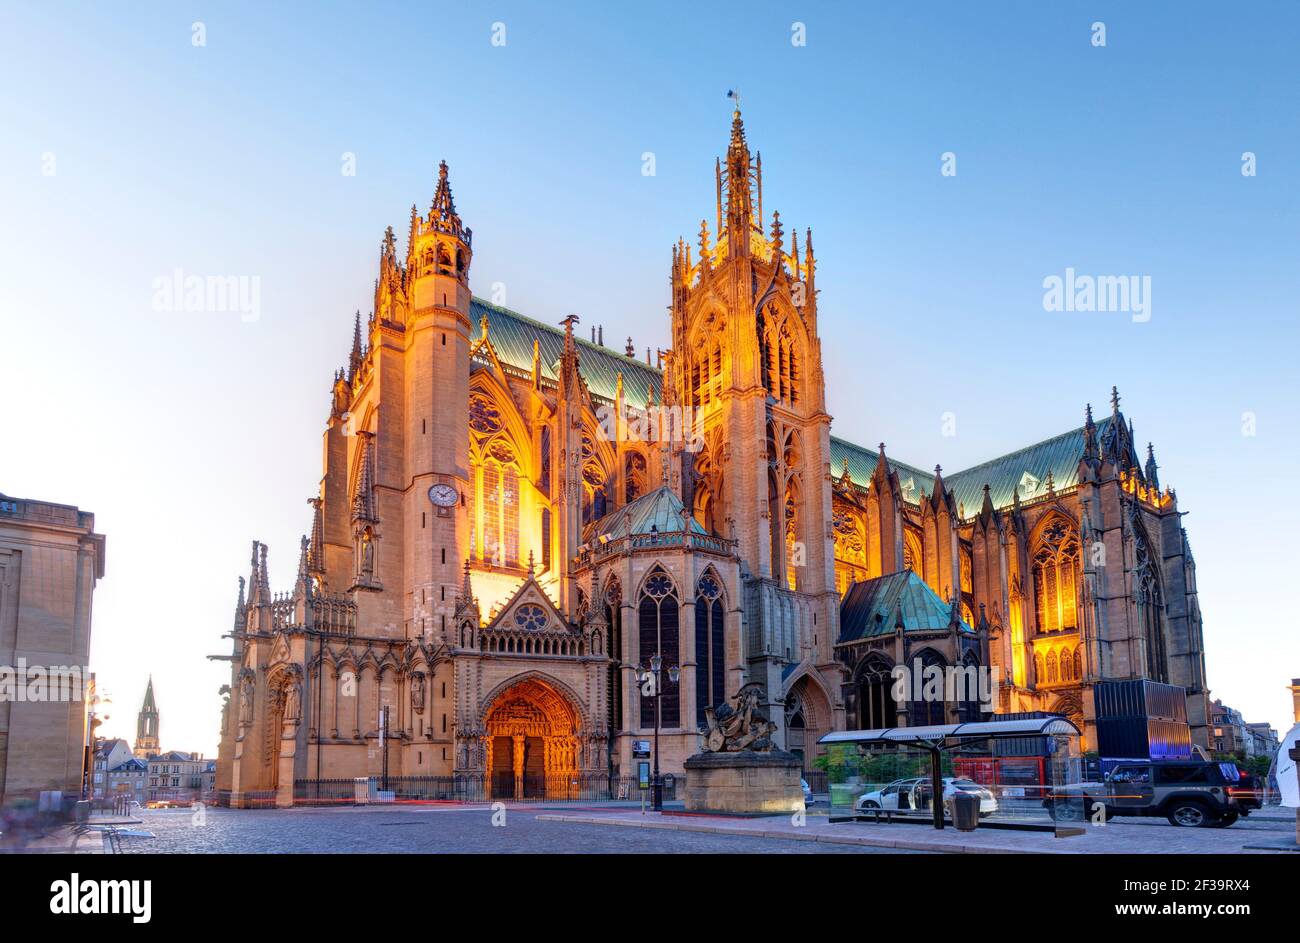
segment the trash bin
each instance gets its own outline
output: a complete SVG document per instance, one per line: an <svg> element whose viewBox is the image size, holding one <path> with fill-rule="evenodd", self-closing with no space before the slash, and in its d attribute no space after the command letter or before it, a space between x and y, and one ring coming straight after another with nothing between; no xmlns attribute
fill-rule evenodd
<svg viewBox="0 0 1300 943"><path fill-rule="evenodd" d="M956 792L950 799L951 813L954 827L961 831L972 831L978 827L980 799L976 796L960 792Z"/></svg>

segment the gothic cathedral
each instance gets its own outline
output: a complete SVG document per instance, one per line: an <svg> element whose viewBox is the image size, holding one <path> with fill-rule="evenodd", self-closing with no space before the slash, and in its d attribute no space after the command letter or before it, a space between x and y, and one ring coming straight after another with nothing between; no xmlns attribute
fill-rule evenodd
<svg viewBox="0 0 1300 943"><path fill-rule="evenodd" d="M1068 432L957 474L930 473L833 437L825 400L812 232L785 234L778 212L764 220L761 157L752 157L738 110L716 176L716 220L701 222L697 250L680 241L671 256L671 346L654 359L579 338L572 315L557 330L474 297L469 284L474 239L455 208L445 163L428 213L413 209L404 259L389 228L381 243L373 311L364 328L358 314L348 366L335 374L323 440L323 469L292 592L271 593L265 545L254 542L248 580L240 579L217 780L235 804L259 792L291 804L295 782L388 774L481 783L484 797L542 798L587 780L635 775L634 744L650 738L658 721L662 769L680 774L708 707L757 682L780 745L812 762L820 735L838 729L955 722L980 709L969 700L902 702L888 695L895 664L993 668L995 710L1063 712L1095 743L1095 682L1143 677L1184 687L1193 740L1206 743L1206 685L1194 565L1173 490L1161 487L1152 448L1143 462L1114 392L1109 415Z"/></svg>

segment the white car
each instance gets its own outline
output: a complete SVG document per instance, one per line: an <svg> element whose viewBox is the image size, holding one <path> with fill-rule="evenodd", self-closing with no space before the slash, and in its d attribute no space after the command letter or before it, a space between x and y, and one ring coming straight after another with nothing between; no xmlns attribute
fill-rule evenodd
<svg viewBox="0 0 1300 943"><path fill-rule="evenodd" d="M857 812L885 811L922 812L929 810L930 778L910 778L896 780L878 790L860 795L854 804ZM974 795L980 800L979 814L983 817L998 811L998 803L993 792L969 779L945 776L942 780L945 814L951 815L950 799L958 792Z"/></svg>

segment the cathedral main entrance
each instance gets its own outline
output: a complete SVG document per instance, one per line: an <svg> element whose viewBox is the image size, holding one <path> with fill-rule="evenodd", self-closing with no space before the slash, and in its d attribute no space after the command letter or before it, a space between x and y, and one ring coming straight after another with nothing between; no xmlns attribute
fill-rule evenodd
<svg viewBox="0 0 1300 943"><path fill-rule="evenodd" d="M555 688L538 678L527 678L503 691L488 710L486 720L485 753L489 798L522 800L572 798L577 796L580 720L568 700Z"/></svg>

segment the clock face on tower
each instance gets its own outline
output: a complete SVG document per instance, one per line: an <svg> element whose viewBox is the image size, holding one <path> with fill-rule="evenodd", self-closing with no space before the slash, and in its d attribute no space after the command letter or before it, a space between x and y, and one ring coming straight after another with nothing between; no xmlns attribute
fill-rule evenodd
<svg viewBox="0 0 1300 943"><path fill-rule="evenodd" d="M455 487L445 483L437 483L430 487L428 494L432 503L439 507L451 507L457 504L459 496Z"/></svg>

